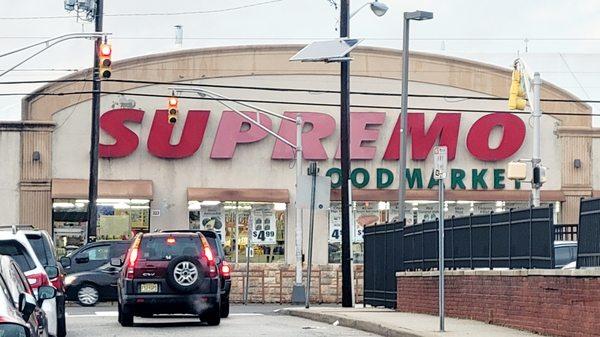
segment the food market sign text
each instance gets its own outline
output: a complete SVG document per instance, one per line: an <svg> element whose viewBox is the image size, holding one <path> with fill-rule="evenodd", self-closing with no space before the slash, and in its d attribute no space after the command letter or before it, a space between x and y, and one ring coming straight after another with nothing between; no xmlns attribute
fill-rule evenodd
<svg viewBox="0 0 600 337"><path fill-rule="evenodd" d="M504 160L515 154L523 145L526 129L524 122L516 115L504 113L493 113L482 116L471 125L466 135L466 147L471 156L481 161L492 162ZM210 114L208 110L189 110L185 120L179 120L185 124L178 144L171 144L173 125L167 123L167 110L156 110L147 141L147 150L154 156L166 159L180 159L193 156L202 145ZM427 128L424 113L408 113L408 134L411 139L411 160L420 161L426 160L434 145L448 146L448 161L455 160L461 122L461 113L438 113ZM131 155L139 147L139 136L126 125L143 121L145 111L136 109L114 109L102 114L100 121L101 129L115 140L110 144L100 144L99 155L103 158L119 158ZM211 159L232 159L238 145L256 143L268 137L267 132L251 124L232 111L223 111L213 141L210 155ZM385 112L352 112L351 117L351 158L355 160L374 160L376 150L374 144L379 138L380 128L385 122ZM299 113L304 123L310 125L303 133L303 158L307 160L326 160L331 157L325 150L322 141L335 133L336 125L334 118L330 114L311 112L285 112L286 116L293 118ZM387 142L383 160L399 160L399 125L398 120L390 137ZM278 140L273 147L271 158L275 160L288 160L293 158L293 150L284 143ZM295 123L283 120L276 132L291 143L295 143ZM490 136L495 128L501 129L502 135L497 146L490 146ZM261 114L260 121L266 127L273 130L272 120L267 116ZM256 120L256 112L247 112L248 116ZM339 148L332 157L340 158Z"/></svg>

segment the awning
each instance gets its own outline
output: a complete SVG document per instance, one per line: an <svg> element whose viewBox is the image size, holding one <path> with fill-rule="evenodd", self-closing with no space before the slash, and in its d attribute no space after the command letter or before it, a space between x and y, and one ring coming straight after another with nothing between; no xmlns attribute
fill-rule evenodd
<svg viewBox="0 0 600 337"><path fill-rule="evenodd" d="M153 199L153 185L151 180L100 180L98 186L98 198L105 198L148 199ZM52 179L52 199L72 199L76 198L87 199L89 184L88 180L80 179Z"/></svg>
<svg viewBox="0 0 600 337"><path fill-rule="evenodd" d="M244 189L222 188L188 188L187 192L189 201L193 200L202 201L210 200L223 201L234 201L257 202L272 202L289 203L289 191L286 189Z"/></svg>

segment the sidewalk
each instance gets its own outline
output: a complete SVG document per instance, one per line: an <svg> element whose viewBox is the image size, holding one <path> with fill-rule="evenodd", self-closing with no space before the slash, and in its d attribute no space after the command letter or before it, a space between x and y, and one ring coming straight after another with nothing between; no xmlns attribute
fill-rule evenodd
<svg viewBox="0 0 600 337"><path fill-rule="evenodd" d="M386 309L355 307L357 308L327 307L314 306L309 309L302 307L293 307L280 310L281 313L326 323L339 325L389 337L431 337L435 336L452 337L477 336L494 337L534 337L539 335L527 332L492 325L477 321L449 318L445 318L445 333L439 333L439 318L435 316L407 313L402 313Z"/></svg>

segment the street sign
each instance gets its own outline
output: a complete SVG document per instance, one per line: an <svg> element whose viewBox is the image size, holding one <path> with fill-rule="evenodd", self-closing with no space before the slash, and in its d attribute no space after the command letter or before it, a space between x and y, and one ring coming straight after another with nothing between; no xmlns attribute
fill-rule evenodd
<svg viewBox="0 0 600 337"><path fill-rule="evenodd" d="M435 146L434 149L434 179L439 180L445 179L447 175L447 146Z"/></svg>
<svg viewBox="0 0 600 337"><path fill-rule="evenodd" d="M315 210L319 211L324 210L329 210L330 204L331 178L327 176L316 176L315 201ZM303 209L311 209L311 196L312 176L305 175L300 177L300 184L297 190L296 203L296 207Z"/></svg>

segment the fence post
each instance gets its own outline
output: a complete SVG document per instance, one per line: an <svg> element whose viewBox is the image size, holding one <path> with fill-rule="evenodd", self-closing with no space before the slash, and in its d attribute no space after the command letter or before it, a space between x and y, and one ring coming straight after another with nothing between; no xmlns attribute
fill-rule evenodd
<svg viewBox="0 0 600 337"><path fill-rule="evenodd" d="M532 232L533 212L533 208L530 204L529 212L530 210L529 223L529 269L533 268L532 267Z"/></svg>
<svg viewBox="0 0 600 337"><path fill-rule="evenodd" d="M423 220L421 227L421 270L423 271L425 270L424 265L425 264L424 259L424 225L425 221Z"/></svg>
<svg viewBox="0 0 600 337"><path fill-rule="evenodd" d="M509 261L508 266L509 264L509 269L512 269L512 254L511 243L512 237L511 237L512 217L512 208L509 209L508 217L509 215L508 222L508 257Z"/></svg>
<svg viewBox="0 0 600 337"><path fill-rule="evenodd" d="M491 210L489 217L488 236L488 245L489 259L488 261L490 270L493 269L492 266L492 216L494 212L492 211Z"/></svg>
<svg viewBox="0 0 600 337"><path fill-rule="evenodd" d="M469 250L470 264L470 268L472 269L474 268L473 263L473 256L472 237L472 221L473 213L470 213L469 218Z"/></svg>
<svg viewBox="0 0 600 337"><path fill-rule="evenodd" d="M454 251L454 238L455 232L454 228L455 226L454 222L455 218L455 215L452 215L451 220L451 229L452 235L450 247L451 248L452 260L452 268L455 269L456 269L456 265Z"/></svg>

